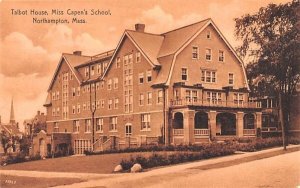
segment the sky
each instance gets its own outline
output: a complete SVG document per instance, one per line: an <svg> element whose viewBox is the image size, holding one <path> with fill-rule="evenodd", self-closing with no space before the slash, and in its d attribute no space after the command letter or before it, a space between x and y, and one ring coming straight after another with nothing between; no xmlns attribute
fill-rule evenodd
<svg viewBox="0 0 300 188"><path fill-rule="evenodd" d="M46 99L47 94L47 90L62 53L71 53L79 49L85 55L95 55L107 50L114 49L117 45L125 29L134 29L134 24L139 23L144 23L146 32L157 33L162 33L183 26L200 21L207 18L212 18L226 38L233 47L237 47L239 44L234 35L235 18L239 18L246 14L251 14L257 12L260 7L266 6L270 3L276 4L290 2L286 0L212 0L208 1L204 0L128 0L69 1L65 0L55 1L10 1L0 0L0 114L1 118L4 123L9 121L11 100L14 100L15 117L21 126L24 120L32 118L38 110L45 112L43 105ZM73 16L79 19L84 19L87 23L51 24L43 23L45 24L32 23L35 17L39 19L45 18L50 19L67 19L72 20ZM76 16L67 14L68 8L70 13L77 11L88 11L88 15L84 15ZM105 11L109 15L90 15L93 8L95 10ZM49 15L30 15L31 10L38 12L47 11ZM52 10L64 11L64 15L52 15ZM18 15L17 11L27 11L27 15Z"/></svg>

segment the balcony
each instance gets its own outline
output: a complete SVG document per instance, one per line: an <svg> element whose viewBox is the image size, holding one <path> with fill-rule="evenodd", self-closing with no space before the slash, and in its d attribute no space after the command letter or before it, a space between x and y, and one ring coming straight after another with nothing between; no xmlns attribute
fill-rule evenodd
<svg viewBox="0 0 300 188"><path fill-rule="evenodd" d="M209 136L209 129L194 129L194 134L197 138L198 135L198 137L205 136ZM184 129L173 129L173 136L184 136Z"/></svg>
<svg viewBox="0 0 300 188"><path fill-rule="evenodd" d="M220 107L239 108L260 108L258 104L258 102L251 102L233 101L214 100L207 101L209 100L196 99L198 98L191 99L183 98L182 99L172 100L170 102L170 106L172 107L191 106L196 106L215 107Z"/></svg>

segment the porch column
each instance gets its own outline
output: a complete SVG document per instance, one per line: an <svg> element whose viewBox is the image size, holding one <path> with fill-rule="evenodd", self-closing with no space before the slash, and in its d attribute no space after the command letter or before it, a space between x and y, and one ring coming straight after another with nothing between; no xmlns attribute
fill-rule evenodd
<svg viewBox="0 0 300 188"><path fill-rule="evenodd" d="M255 117L256 121L255 123L256 125L256 129L259 128L261 129L262 127L262 112L258 112L254 113L256 114L256 119Z"/></svg>
<svg viewBox="0 0 300 188"><path fill-rule="evenodd" d="M237 132L237 136L239 137L243 137L243 129L244 125L243 127L244 120L243 122L244 112L237 112L236 118L237 117L236 121L237 125L236 124Z"/></svg>
<svg viewBox="0 0 300 188"><path fill-rule="evenodd" d="M194 121L195 111L191 110L186 110L188 111L184 111L184 140L184 144L190 144L194 143Z"/></svg>
<svg viewBox="0 0 300 188"><path fill-rule="evenodd" d="M216 136L216 111L209 111L209 125L211 139L212 138Z"/></svg>

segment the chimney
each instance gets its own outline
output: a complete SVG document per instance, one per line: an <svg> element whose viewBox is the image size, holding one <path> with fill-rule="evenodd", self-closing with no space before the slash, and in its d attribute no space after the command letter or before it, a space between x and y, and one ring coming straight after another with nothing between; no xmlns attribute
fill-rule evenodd
<svg viewBox="0 0 300 188"><path fill-rule="evenodd" d="M82 52L83 51L74 51L73 53L74 55L78 55L81 56Z"/></svg>
<svg viewBox="0 0 300 188"><path fill-rule="evenodd" d="M135 24L135 30L139 32L144 32L145 28L145 24L142 24L139 23Z"/></svg>

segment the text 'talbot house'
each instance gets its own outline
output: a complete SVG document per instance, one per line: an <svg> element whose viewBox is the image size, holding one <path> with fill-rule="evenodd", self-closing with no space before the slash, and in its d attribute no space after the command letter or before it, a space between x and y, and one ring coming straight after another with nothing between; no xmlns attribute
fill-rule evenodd
<svg viewBox="0 0 300 188"><path fill-rule="evenodd" d="M48 96L45 106L47 110L47 132L39 136L39 144L43 154L53 151L62 150L79 154L86 150L101 150L111 148L121 148L161 142L168 144L190 144L231 137L241 137L256 136L258 128L261 128L261 109L253 102L249 101L249 88L243 63L215 24L210 18L202 21L161 34L145 33L145 24L135 24L135 30L125 30L118 44L116 49L93 56L83 56L80 51L69 54L63 53L48 89Z"/></svg>

